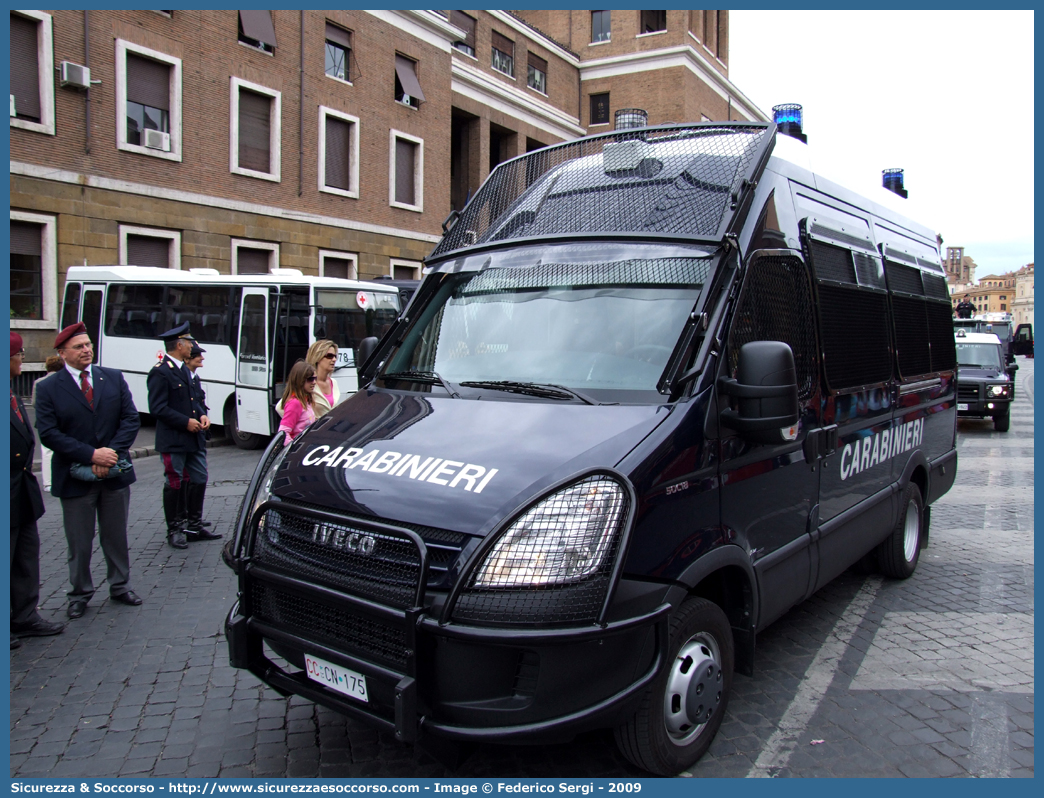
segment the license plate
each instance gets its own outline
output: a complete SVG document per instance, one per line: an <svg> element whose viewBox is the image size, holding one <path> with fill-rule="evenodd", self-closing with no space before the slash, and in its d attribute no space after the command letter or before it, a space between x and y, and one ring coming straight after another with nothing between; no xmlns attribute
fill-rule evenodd
<svg viewBox="0 0 1044 798"><path fill-rule="evenodd" d="M957 408L958 411L966 411L969 409L969 405L965 403L958 403Z"/></svg>
<svg viewBox="0 0 1044 798"><path fill-rule="evenodd" d="M368 702L368 694L365 676L354 671L307 654L305 654L305 671L308 677L313 680L345 695L364 702Z"/></svg>

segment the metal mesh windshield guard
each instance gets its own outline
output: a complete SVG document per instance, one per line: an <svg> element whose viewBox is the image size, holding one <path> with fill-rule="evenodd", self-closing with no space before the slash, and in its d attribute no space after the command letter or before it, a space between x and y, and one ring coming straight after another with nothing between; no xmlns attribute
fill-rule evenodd
<svg viewBox="0 0 1044 798"><path fill-rule="evenodd" d="M711 262L709 258L664 258L653 260L630 260L607 263L582 263L572 264L548 263L527 267L501 267L489 269L469 281L461 290L460 296L474 296L536 288L554 288L558 287L579 288L612 285L702 285L709 276Z"/></svg>
<svg viewBox="0 0 1044 798"><path fill-rule="evenodd" d="M680 236L718 237L733 197L752 164L766 135L771 135L771 126L722 124L663 128L632 129L543 148L498 166L433 252L432 258L475 244L519 238L580 233L660 233Z"/></svg>

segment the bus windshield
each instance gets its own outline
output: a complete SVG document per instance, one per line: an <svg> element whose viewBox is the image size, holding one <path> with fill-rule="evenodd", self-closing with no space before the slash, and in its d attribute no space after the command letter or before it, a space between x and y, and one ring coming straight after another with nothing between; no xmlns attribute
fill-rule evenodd
<svg viewBox="0 0 1044 798"><path fill-rule="evenodd" d="M452 384L510 382L562 386L608 402L659 402L657 384L711 270L711 254L695 248L640 245L585 244L526 248L467 257L447 266L441 285L387 362L384 373L432 372Z"/></svg>
<svg viewBox="0 0 1044 798"><path fill-rule="evenodd" d="M395 321L399 312L398 295L390 292L331 289L316 289L315 340L329 339L335 342L339 349L338 368L354 365L354 352L361 340L371 336L381 337Z"/></svg>

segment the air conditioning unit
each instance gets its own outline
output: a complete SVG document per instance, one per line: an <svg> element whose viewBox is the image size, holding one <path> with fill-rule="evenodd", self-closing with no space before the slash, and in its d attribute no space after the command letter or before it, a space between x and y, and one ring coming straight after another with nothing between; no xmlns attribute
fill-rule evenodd
<svg viewBox="0 0 1044 798"><path fill-rule="evenodd" d="M80 65L67 61L60 62L60 86L81 89L89 89L91 84L90 71L88 67Z"/></svg>
<svg viewBox="0 0 1044 798"><path fill-rule="evenodd" d="M170 137L169 133L151 129L144 129L144 146L148 148L160 150L166 152L170 152Z"/></svg>

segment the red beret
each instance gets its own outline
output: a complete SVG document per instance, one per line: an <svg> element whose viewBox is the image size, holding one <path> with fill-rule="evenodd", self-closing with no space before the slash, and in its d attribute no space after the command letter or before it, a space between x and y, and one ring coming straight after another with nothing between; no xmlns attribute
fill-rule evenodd
<svg viewBox="0 0 1044 798"><path fill-rule="evenodd" d="M10 356L13 357L19 352L23 350L23 340L20 334L12 331L10 334Z"/></svg>
<svg viewBox="0 0 1044 798"><path fill-rule="evenodd" d="M65 328L59 332L55 340L54 345L54 349L61 349L72 338L78 335L87 334L87 328L83 322L78 322Z"/></svg>

